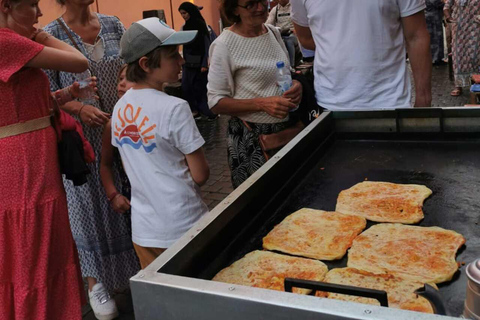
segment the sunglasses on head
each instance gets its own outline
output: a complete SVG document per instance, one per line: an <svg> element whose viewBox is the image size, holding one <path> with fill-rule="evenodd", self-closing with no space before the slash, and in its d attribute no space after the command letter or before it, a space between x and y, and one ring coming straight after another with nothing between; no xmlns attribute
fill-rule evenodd
<svg viewBox="0 0 480 320"><path fill-rule="evenodd" d="M256 9L258 5L258 4L262 4L265 8L267 6L268 0L253 0L246 2L245 5L238 5L238 7L240 7L250 11Z"/></svg>

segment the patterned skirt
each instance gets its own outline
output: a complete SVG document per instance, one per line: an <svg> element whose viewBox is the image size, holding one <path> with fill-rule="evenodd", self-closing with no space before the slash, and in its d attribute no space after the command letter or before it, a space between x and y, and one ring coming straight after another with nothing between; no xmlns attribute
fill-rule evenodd
<svg viewBox="0 0 480 320"><path fill-rule="evenodd" d="M227 132L227 146L228 160L231 172L232 185L235 189L246 180L263 165L266 161L259 143L259 134L270 134L279 132L291 126L291 122L273 123L248 123L252 130L250 131L238 117L232 117L229 121Z"/></svg>
<svg viewBox="0 0 480 320"><path fill-rule="evenodd" d="M443 60L444 56L444 45L443 18L443 12L440 8L425 12L427 27L429 32L431 41L430 42L431 53L433 62L439 62Z"/></svg>

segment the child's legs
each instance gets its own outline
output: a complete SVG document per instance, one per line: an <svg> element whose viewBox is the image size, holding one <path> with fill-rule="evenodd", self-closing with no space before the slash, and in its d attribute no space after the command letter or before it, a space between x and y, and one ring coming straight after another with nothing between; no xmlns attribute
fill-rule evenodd
<svg viewBox="0 0 480 320"><path fill-rule="evenodd" d="M139 259L141 266L142 269L144 269L151 263L167 249L165 248L155 248L143 247L133 243L134 248Z"/></svg>

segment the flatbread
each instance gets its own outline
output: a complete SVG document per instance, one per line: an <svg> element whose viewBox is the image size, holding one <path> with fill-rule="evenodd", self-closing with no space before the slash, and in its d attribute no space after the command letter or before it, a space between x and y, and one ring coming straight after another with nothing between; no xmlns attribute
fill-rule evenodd
<svg viewBox="0 0 480 320"><path fill-rule="evenodd" d="M284 278L290 278L317 281L322 281L328 270L327 266L323 263L315 260L288 256L265 251L253 251L234 263L230 266L220 271L212 280L222 282L241 285L268 289L280 291L284 291ZM309 294L311 290L293 288L293 292L303 294Z"/></svg>
<svg viewBox="0 0 480 320"><path fill-rule="evenodd" d="M263 238L263 248L270 250L274 250L300 256L323 260L331 260L340 259L345 255L347 250L351 245L353 240L366 226L366 220L361 217L317 210L304 208L290 215L274 228L267 236Z"/></svg>
<svg viewBox="0 0 480 320"><path fill-rule="evenodd" d="M455 257L457 251L465 242L465 238L459 233L437 227L428 227L408 226L400 224L377 224L368 229L356 238L348 254L348 262L346 266L375 273L381 273L385 272L398 274L404 277L415 278L425 283L439 283L451 280L458 267Z"/></svg>
<svg viewBox="0 0 480 320"><path fill-rule="evenodd" d="M430 189L422 185L408 184L398 184L383 182L376 182L366 181L357 184L351 188L340 192L337 200L336 211L342 213L361 216L369 220L379 222L386 222L412 224L417 223L423 219L424 215L422 210L423 202L433 193Z"/></svg>
<svg viewBox="0 0 480 320"><path fill-rule="evenodd" d="M389 307L394 308L429 313L433 313L433 309L430 303L424 298L414 294L415 290L425 287L423 282L400 277L389 274L376 274L352 268L338 268L328 272L323 282L378 290L382 290L387 292ZM317 296L346 301L375 305L380 305L379 301L375 299L333 293L317 292Z"/></svg>

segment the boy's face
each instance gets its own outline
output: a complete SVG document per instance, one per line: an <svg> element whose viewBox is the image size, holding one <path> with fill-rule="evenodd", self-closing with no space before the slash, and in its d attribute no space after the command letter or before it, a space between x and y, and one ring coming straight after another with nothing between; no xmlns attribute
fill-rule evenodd
<svg viewBox="0 0 480 320"><path fill-rule="evenodd" d="M178 46L176 46L174 50L166 49L161 51L161 60L159 68L153 69L151 74L152 80L158 83L170 82L174 82L178 81L178 77L181 71L182 66L185 62L178 50Z"/></svg>

